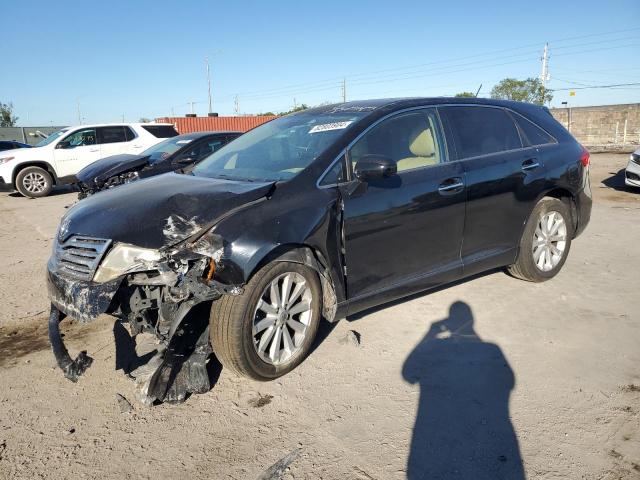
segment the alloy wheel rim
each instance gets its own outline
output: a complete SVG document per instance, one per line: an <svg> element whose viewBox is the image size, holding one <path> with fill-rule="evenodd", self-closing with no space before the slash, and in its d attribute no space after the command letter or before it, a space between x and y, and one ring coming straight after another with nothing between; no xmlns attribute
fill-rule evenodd
<svg viewBox="0 0 640 480"><path fill-rule="evenodd" d="M311 314L312 292L304 278L301 274L294 272L288 272L278 276L271 281L261 294L254 312L252 330L253 344L256 352L263 361L273 365L279 365L289 360L301 350L311 321Z"/></svg>
<svg viewBox="0 0 640 480"><path fill-rule="evenodd" d="M23 180L23 184L26 190L31 193L40 193L44 191L47 183L45 178L42 174L35 172L30 172L25 176Z"/></svg>
<svg viewBox="0 0 640 480"><path fill-rule="evenodd" d="M547 272L555 268L559 263L563 257L566 248L567 236L567 230L566 223L562 215L556 211L550 211L541 216L535 230L534 235L532 249L534 263L540 271Z"/></svg>

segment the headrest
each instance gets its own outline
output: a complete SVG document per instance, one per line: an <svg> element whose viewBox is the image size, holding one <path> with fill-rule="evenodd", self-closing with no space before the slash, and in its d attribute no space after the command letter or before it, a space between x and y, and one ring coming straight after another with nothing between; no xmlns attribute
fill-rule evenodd
<svg viewBox="0 0 640 480"><path fill-rule="evenodd" d="M429 157L435 155L435 148L433 135L431 129L428 128L423 130L415 132L411 135L409 149L413 155L421 157Z"/></svg>

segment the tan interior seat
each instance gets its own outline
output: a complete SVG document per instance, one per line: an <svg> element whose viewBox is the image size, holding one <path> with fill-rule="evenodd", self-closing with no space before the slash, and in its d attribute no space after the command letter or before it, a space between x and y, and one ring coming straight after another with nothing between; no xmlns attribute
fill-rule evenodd
<svg viewBox="0 0 640 480"><path fill-rule="evenodd" d="M397 161L397 167L398 171L402 171L439 163L432 131L429 127L426 129L413 133L410 138L409 150L414 156L401 159Z"/></svg>

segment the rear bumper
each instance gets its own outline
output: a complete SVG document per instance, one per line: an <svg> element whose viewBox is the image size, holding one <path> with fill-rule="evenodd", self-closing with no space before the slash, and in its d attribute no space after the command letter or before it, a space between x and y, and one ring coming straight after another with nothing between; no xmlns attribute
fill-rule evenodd
<svg viewBox="0 0 640 480"><path fill-rule="evenodd" d="M0 176L0 192L10 192L15 190L14 185L11 183L6 183L4 178Z"/></svg>
<svg viewBox="0 0 640 480"><path fill-rule="evenodd" d="M588 186L580 192L575 198L577 217L577 223L574 238L580 235L586 228L590 220L592 207L592 197L590 187Z"/></svg>

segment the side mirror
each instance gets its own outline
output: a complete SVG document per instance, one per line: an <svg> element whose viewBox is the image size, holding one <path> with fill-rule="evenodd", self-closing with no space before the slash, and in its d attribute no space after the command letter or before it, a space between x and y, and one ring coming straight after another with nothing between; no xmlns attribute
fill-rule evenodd
<svg viewBox="0 0 640 480"><path fill-rule="evenodd" d="M397 165L395 161L388 157L381 155L373 154L369 154L363 156L357 163L355 167L355 175L358 179L362 180L377 179L391 176L397 173Z"/></svg>
<svg viewBox="0 0 640 480"><path fill-rule="evenodd" d="M195 161L195 158L190 156L186 157L182 157L175 160L174 159L174 163L181 165L183 165L191 163Z"/></svg>
<svg viewBox="0 0 640 480"><path fill-rule="evenodd" d="M58 149L65 149L70 148L71 145L69 141L63 140L58 143L55 148Z"/></svg>

